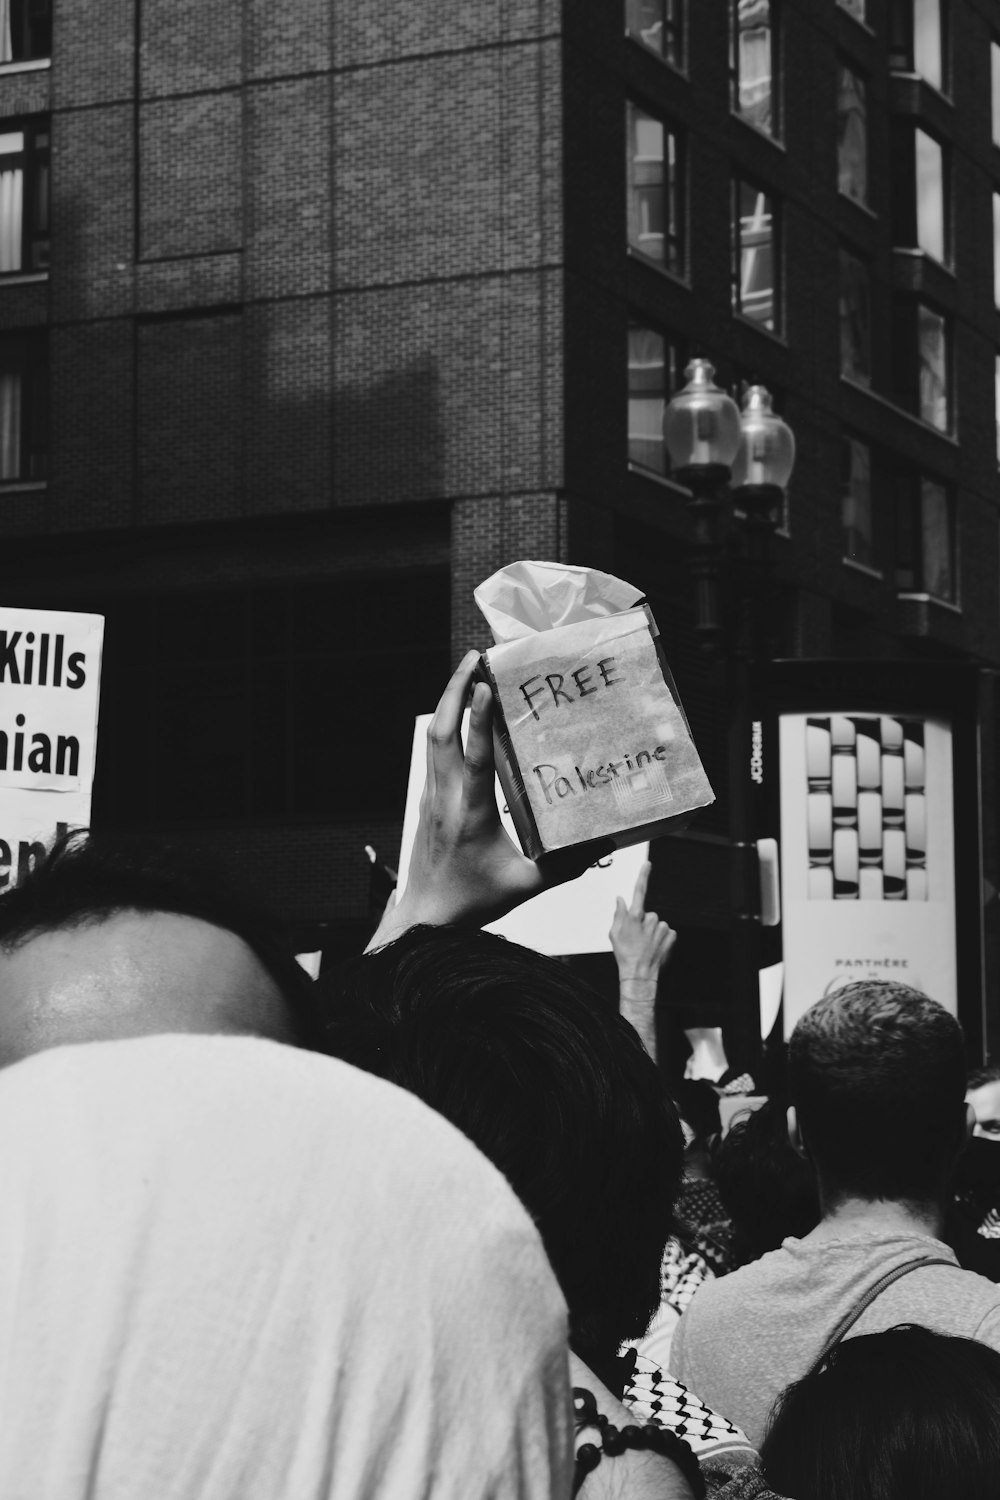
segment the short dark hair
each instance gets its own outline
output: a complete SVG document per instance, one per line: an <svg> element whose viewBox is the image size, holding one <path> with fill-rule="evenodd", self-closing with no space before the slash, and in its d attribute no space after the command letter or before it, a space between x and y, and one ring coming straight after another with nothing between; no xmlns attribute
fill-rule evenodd
<svg viewBox="0 0 1000 1500"><path fill-rule="evenodd" d="M234 934L250 948L282 993L297 1044L314 1049L322 1045L320 1013L312 982L298 963L276 917L237 889L217 866L144 836L115 836L75 828L57 837L20 883L0 894L0 951L12 952L40 934L99 924L128 910L141 913L163 912L195 918Z"/></svg>
<svg viewBox="0 0 1000 1500"><path fill-rule="evenodd" d="M713 1162L713 1173L720 1197L733 1225L733 1248L737 1265L744 1265L779 1247L787 1236L803 1237L820 1221L821 1213L814 1175L809 1165L793 1148L788 1140L786 1110L773 1098L735 1121L717 1147Z"/></svg>
<svg viewBox="0 0 1000 1500"><path fill-rule="evenodd" d="M582 1357L612 1358L620 1341L643 1334L659 1302L659 1269L680 1182L683 1143L677 1118L655 1067L632 1028L563 964L484 932L419 927L345 967L329 992L328 1046L333 1054L412 1091L460 1128L499 1168L534 1218L569 1306L571 1339Z"/></svg>
<svg viewBox="0 0 1000 1500"><path fill-rule="evenodd" d="M827 995L800 1017L789 1043L788 1085L807 1147L825 1192L835 1198L844 1196L925 1203L937 1197L960 1145L964 1121L965 1069L963 1036L958 1022L945 1008L919 991L889 980L851 983Z"/></svg>
<svg viewBox="0 0 1000 1500"><path fill-rule="evenodd" d="M881 1333L849 1338L835 1349L822 1369L810 1373L783 1393L771 1414L761 1451L761 1464L768 1486L781 1494L817 1500L939 1500L946 1495L968 1500L994 1500L1000 1468L1000 1352L976 1340L945 1335L917 1326L900 1326Z"/></svg>
<svg viewBox="0 0 1000 1500"><path fill-rule="evenodd" d="M966 1092L971 1091L995 1082L1000 1082L1000 1066L994 1065L987 1065L970 1070L967 1076L966 1085Z"/></svg>

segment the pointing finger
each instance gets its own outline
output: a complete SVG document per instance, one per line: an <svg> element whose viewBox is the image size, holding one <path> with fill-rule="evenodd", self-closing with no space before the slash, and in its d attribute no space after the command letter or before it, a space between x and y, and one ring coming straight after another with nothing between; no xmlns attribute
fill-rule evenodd
<svg viewBox="0 0 1000 1500"><path fill-rule="evenodd" d="M651 861L645 860L640 868L634 889L630 909L632 915L638 917L643 915L647 887L651 868Z"/></svg>

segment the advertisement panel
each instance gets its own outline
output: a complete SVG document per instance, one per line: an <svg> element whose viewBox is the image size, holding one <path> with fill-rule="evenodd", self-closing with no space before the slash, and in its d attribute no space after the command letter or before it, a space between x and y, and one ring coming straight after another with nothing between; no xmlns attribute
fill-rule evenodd
<svg viewBox="0 0 1000 1500"><path fill-rule="evenodd" d="M775 1035L787 1038L802 1012L829 990L857 979L895 979L929 993L961 1018L973 1059L982 1048L984 1033L983 863L980 701L985 689L980 670L964 663L885 661L778 661L761 668L752 694L760 715L753 724L751 769L757 833L777 837L780 856L781 1023Z"/></svg>

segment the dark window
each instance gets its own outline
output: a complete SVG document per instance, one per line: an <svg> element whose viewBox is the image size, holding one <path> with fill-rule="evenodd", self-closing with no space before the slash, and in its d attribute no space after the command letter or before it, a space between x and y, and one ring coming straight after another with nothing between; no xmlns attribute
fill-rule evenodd
<svg viewBox="0 0 1000 1500"><path fill-rule="evenodd" d="M948 488L940 482L903 472L895 477L896 557L896 585L900 592L923 594L951 603L957 601L957 577L953 496Z"/></svg>
<svg viewBox="0 0 1000 1500"><path fill-rule="evenodd" d="M838 124L838 191L859 202L866 203L868 196L868 147L867 88L865 82L853 69L842 63L838 68L838 89L837 102Z"/></svg>
<svg viewBox="0 0 1000 1500"><path fill-rule="evenodd" d="M49 129L47 120L0 120L0 274L44 271L48 267L49 247Z"/></svg>
<svg viewBox="0 0 1000 1500"><path fill-rule="evenodd" d="M677 344L669 340L660 332L634 321L628 329L628 458L630 463L662 475L667 471L667 456L663 436L664 403L679 387L682 363Z"/></svg>
<svg viewBox="0 0 1000 1500"><path fill-rule="evenodd" d="M949 321L944 314L924 303L901 295L894 305L893 368L894 372L893 389L896 402L939 431L951 432L953 424L951 389L951 335Z"/></svg>
<svg viewBox="0 0 1000 1500"><path fill-rule="evenodd" d="M840 357L841 374L856 382L867 386L871 385L871 293L869 272L865 263L847 251L841 250L839 256L839 283Z"/></svg>
<svg viewBox="0 0 1000 1500"><path fill-rule="evenodd" d="M340 578L263 588L177 595L109 611L98 794L102 817L115 822L243 821L264 818L399 816L403 807L415 716L433 709L447 676L449 657L449 582L445 570L404 574Z"/></svg>
<svg viewBox="0 0 1000 1500"><path fill-rule="evenodd" d="M683 66L683 0L626 0L626 34L661 58L677 67Z"/></svg>
<svg viewBox="0 0 1000 1500"><path fill-rule="evenodd" d="M0 484L43 480L47 472L48 440L48 372L47 337L44 329L6 333L0 339Z"/></svg>
<svg viewBox="0 0 1000 1500"><path fill-rule="evenodd" d="M0 6L0 64L47 59L51 54L52 23L51 0L6 0Z"/></svg>
<svg viewBox="0 0 1000 1500"><path fill-rule="evenodd" d="M991 43L991 104L992 140L995 145L1000 145L1000 44L995 39Z"/></svg>
<svg viewBox="0 0 1000 1500"><path fill-rule="evenodd" d="M744 120L770 135L777 135L776 83L777 37L774 0L730 0L730 47L731 109Z"/></svg>
<svg viewBox="0 0 1000 1500"><path fill-rule="evenodd" d="M735 310L747 318L773 331L779 328L779 264L775 207L772 197L754 184L738 180L733 183L733 303Z"/></svg>
<svg viewBox="0 0 1000 1500"><path fill-rule="evenodd" d="M890 32L889 63L892 70L918 74L939 91L944 88L947 62L946 53L947 20L945 0L890 0Z"/></svg>
<svg viewBox="0 0 1000 1500"><path fill-rule="evenodd" d="M869 444L846 434L842 439L842 471L841 475L843 556L847 560L868 568L876 568L873 507L872 456Z"/></svg>
<svg viewBox="0 0 1000 1500"><path fill-rule="evenodd" d="M655 264L678 274L684 270L683 205L683 187L681 150L677 134L660 120L629 101L627 105L627 234L629 248Z"/></svg>

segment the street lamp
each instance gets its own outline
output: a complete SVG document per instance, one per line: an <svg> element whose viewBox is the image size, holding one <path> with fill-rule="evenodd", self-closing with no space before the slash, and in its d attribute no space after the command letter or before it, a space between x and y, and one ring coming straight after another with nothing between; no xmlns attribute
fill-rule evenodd
<svg viewBox="0 0 1000 1500"><path fill-rule="evenodd" d="M687 505L693 519L695 545L690 566L696 589L696 630L707 650L716 650L723 632L718 603L719 566L724 544L718 527L728 485L737 513L745 520L748 559L754 576L763 573L769 538L779 522L784 493L794 465L795 443L791 429L772 410L770 395L764 386L752 385L745 393L742 413L736 402L715 384L713 367L707 359L694 358L686 368L687 385L667 404L664 420L664 438L670 456L672 477L692 493Z"/></svg>
<svg viewBox="0 0 1000 1500"><path fill-rule="evenodd" d="M761 621L767 599L766 584L770 538L780 521L784 495L794 465L795 443L791 429L772 410L770 393L760 384L748 387L741 408L713 382L714 369L707 360L696 358L686 368L687 385L667 404L663 434L670 457L672 477L691 492L687 503L695 526L690 570L696 587L696 631L706 649L715 653L723 637L718 584L725 541L719 521L728 490L745 543L736 581L734 616L727 663L729 828L731 850L732 992L738 1065L756 1072L760 1058L759 994L760 918L753 787L750 782L753 733L752 670L763 655Z"/></svg>

